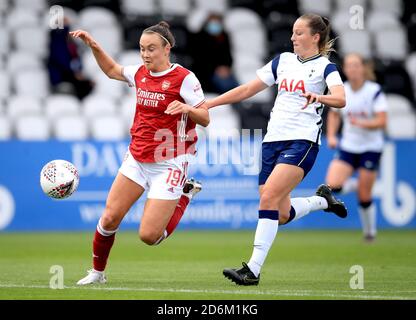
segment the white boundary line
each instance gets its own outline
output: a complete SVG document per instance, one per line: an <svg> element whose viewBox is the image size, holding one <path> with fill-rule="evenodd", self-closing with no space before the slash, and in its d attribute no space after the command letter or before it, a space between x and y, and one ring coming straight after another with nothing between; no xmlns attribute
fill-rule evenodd
<svg viewBox="0 0 416 320"><path fill-rule="evenodd" d="M88 290L107 291L155 292L168 293L194 293L217 294L255 295L262 296L274 296L297 297L325 297L330 298L363 299L411 300L416 300L416 294L415 297L391 296L378 295L384 293L392 293L388 291L368 291L362 290L356 291L358 294L346 294L341 292L352 292L352 290L348 291L314 290L263 290L229 290L189 289L159 288L139 288L117 287L108 287L104 286L100 287L93 287L65 286L64 289ZM50 289L50 287L45 285L4 284L0 284L0 288ZM399 291L403 293L416 293L416 291Z"/></svg>

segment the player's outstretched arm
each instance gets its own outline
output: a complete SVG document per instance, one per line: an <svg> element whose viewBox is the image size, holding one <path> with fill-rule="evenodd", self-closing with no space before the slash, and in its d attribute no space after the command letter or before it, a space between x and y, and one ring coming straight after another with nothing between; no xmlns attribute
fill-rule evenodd
<svg viewBox="0 0 416 320"><path fill-rule="evenodd" d="M217 97L207 101L205 105L207 109L209 109L217 106L222 105L230 104L242 101L254 95L268 87L265 83L258 78L257 78L247 83L242 85L241 85Z"/></svg>
<svg viewBox="0 0 416 320"><path fill-rule="evenodd" d="M69 33L72 37L81 39L86 45L90 47L96 60L98 64L102 70L109 78L118 80L123 81L127 81L122 74L122 66L116 63L103 49L95 40L89 33L83 30L77 30Z"/></svg>

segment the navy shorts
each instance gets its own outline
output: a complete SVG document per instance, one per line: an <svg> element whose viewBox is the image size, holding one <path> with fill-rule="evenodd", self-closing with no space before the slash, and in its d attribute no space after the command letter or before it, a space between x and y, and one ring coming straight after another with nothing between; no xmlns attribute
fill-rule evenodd
<svg viewBox="0 0 416 320"><path fill-rule="evenodd" d="M304 178L306 176L313 166L319 150L319 145L313 142L306 140L291 140L287 141L265 142L262 145L262 167L259 176L259 185L263 185L266 181L276 165L279 163L291 164L299 167L304 170Z"/></svg>
<svg viewBox="0 0 416 320"><path fill-rule="evenodd" d="M352 166L355 170L359 168L363 168L372 171L378 170L381 156L381 152L375 152L353 153L349 152L339 149L336 153L334 157L336 159L342 160L342 161L346 162Z"/></svg>

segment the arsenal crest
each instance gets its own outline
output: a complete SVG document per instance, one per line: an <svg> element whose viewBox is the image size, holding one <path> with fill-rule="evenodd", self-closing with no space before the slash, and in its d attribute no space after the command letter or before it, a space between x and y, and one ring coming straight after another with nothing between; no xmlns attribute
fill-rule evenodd
<svg viewBox="0 0 416 320"><path fill-rule="evenodd" d="M171 83L169 81L165 80L164 80L162 84L162 90L164 90L164 91L168 89L169 88Z"/></svg>

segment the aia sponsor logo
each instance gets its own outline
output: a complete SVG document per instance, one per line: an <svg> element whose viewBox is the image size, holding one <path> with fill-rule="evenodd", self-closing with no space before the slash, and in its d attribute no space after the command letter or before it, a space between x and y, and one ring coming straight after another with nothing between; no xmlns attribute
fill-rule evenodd
<svg viewBox="0 0 416 320"><path fill-rule="evenodd" d="M293 92L300 91L303 93L305 93L305 85L303 80L296 81L293 79L289 81L289 80L285 78L280 82L279 87L279 91L284 90L288 92Z"/></svg>

